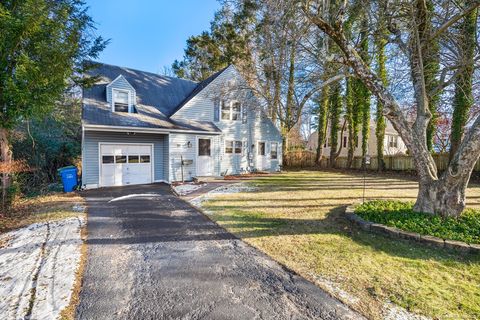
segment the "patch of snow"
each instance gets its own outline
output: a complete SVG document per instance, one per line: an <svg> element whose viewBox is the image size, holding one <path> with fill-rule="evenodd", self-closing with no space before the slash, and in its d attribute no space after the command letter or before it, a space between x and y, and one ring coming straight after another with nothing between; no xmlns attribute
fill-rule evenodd
<svg viewBox="0 0 480 320"><path fill-rule="evenodd" d="M350 305L354 305L358 303L360 303L360 299L341 289L336 283L318 275L310 274L310 276L314 278L317 283L322 287L335 296L339 297L342 301Z"/></svg>
<svg viewBox="0 0 480 320"><path fill-rule="evenodd" d="M53 222L35 224L1 235L0 240L8 239L6 245L0 249L0 314L7 319L24 319L30 308L30 302L33 301L30 319L54 319L58 317L62 309L69 304L77 267L80 257L80 248L82 243L80 231L84 221L82 216Z"/></svg>
<svg viewBox="0 0 480 320"><path fill-rule="evenodd" d="M119 197L111 199L109 202L113 202L135 198L139 198L152 199L157 197L161 197L161 195L156 193L146 193L144 194L132 194Z"/></svg>
<svg viewBox="0 0 480 320"><path fill-rule="evenodd" d="M202 206L202 202L214 197L220 194L230 194L244 192L252 192L258 189L257 188L242 182L243 183L238 183L221 186L202 195L192 199L188 201L196 207L201 208ZM208 214L212 212L204 211Z"/></svg>
<svg viewBox="0 0 480 320"><path fill-rule="evenodd" d="M199 184L185 183L187 184L182 184L175 186L173 186L173 188L178 195L183 196L193 192L206 185L207 184Z"/></svg>
<svg viewBox="0 0 480 320"><path fill-rule="evenodd" d="M430 320L430 318L412 313L401 307L394 304L388 301L385 305L385 312L386 314L384 318L386 320Z"/></svg>
<svg viewBox="0 0 480 320"><path fill-rule="evenodd" d="M76 212L85 212L86 206L79 204L75 204L72 208L73 211Z"/></svg>

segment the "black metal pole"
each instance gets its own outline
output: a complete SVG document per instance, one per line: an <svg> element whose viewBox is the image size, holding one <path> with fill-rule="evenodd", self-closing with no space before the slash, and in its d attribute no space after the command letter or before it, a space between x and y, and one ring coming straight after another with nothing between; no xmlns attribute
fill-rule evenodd
<svg viewBox="0 0 480 320"><path fill-rule="evenodd" d="M364 167L363 182L363 198L362 203L366 202L365 201L365 197L366 181L366 163Z"/></svg>

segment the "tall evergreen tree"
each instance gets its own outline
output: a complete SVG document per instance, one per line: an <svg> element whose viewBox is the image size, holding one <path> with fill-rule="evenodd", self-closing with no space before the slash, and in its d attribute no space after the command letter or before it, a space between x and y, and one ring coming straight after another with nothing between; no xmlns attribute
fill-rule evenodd
<svg viewBox="0 0 480 320"><path fill-rule="evenodd" d="M12 129L23 119L44 116L50 112L64 91L71 80L78 83L83 83L76 75L81 74L86 65L82 63L84 59L95 58L101 50L105 47L106 43L101 37L96 38L91 36L91 29L94 28L92 19L87 15L84 3L79 1L56 0L58 1L33 0L29 1L1 1L0 6L0 149L0 160L8 165L12 160L12 154L10 149L9 136ZM2 203L4 203L11 180L8 172L3 172L2 177Z"/></svg>

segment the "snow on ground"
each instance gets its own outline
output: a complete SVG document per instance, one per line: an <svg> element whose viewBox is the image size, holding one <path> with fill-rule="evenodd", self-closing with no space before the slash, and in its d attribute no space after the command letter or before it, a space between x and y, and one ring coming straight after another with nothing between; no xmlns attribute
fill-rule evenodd
<svg viewBox="0 0 480 320"><path fill-rule="evenodd" d="M257 188L242 182L222 186L190 200L188 200L191 204L199 208L202 208L202 202L214 197L219 194L229 194L243 192L253 192L257 190ZM360 299L352 295L341 289L338 285L331 281L318 275L309 275L316 280L317 284L341 299L350 305L361 303ZM411 313L405 309L392 303L388 302L384 305L385 319L388 320L429 320L429 318ZM211 214L208 210L203 209L204 213Z"/></svg>
<svg viewBox="0 0 480 320"><path fill-rule="evenodd" d="M394 304L390 302L388 302L384 305L386 313L385 320L429 320L430 318L412 313L401 307Z"/></svg>
<svg viewBox="0 0 480 320"><path fill-rule="evenodd" d="M80 250L82 242L80 233L84 220L83 216L76 217L52 222L38 223L1 235L0 243L4 244L0 248L0 312L2 319L56 319L63 308L69 304L75 279L75 274L80 257Z"/></svg>
<svg viewBox="0 0 480 320"><path fill-rule="evenodd" d="M115 198L112 199L108 202L113 202L135 198L140 198L151 199L160 197L163 196L157 193L146 193L144 194L131 194Z"/></svg>
<svg viewBox="0 0 480 320"><path fill-rule="evenodd" d="M203 207L202 206L202 202L211 198L215 197L215 195L224 194L229 194L243 192L251 192L256 190L257 188L249 185L243 182L242 183L238 183L226 185L220 187L210 191L198 197L188 200L191 204L199 208ZM207 214L211 212L205 211Z"/></svg>
<svg viewBox="0 0 480 320"><path fill-rule="evenodd" d="M207 184L200 184L188 183L184 183L186 184L182 184L175 186L173 186L173 188L178 195L183 196L193 192L206 185Z"/></svg>

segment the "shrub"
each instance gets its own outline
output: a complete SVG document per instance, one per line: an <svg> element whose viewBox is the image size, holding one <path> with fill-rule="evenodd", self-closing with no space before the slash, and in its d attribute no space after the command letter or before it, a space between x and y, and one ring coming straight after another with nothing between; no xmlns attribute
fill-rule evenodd
<svg viewBox="0 0 480 320"><path fill-rule="evenodd" d="M424 213L413 212L413 203L409 202L376 200L370 201L360 205L355 208L355 213L365 220L398 228L404 230L437 237L444 239L457 240L469 243L475 243L480 244L480 210L466 209L459 218L445 218Z"/></svg>

